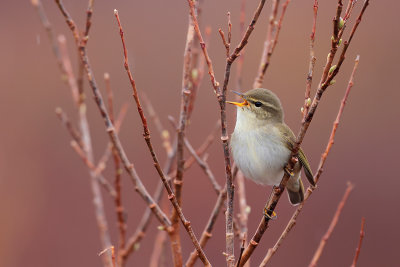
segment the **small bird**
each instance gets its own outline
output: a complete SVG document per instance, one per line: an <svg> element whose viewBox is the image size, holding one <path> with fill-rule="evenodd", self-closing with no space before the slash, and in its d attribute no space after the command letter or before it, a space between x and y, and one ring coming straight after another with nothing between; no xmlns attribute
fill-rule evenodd
<svg viewBox="0 0 400 267"><path fill-rule="evenodd" d="M250 90L243 94L236 92L244 101L242 103L226 101L237 106L237 114L236 125L231 138L231 149L234 160L239 168L246 177L259 184L266 185L278 185L281 181L294 144L296 140L295 136L291 130L284 122L284 116L282 107L279 99L274 93L267 89L259 88ZM300 177L300 173L302 166L310 184L315 185L312 172L307 159L301 147L298 152L298 161L295 165L293 172L286 186L289 198L292 205L296 205L300 203L304 200L304 187Z"/></svg>

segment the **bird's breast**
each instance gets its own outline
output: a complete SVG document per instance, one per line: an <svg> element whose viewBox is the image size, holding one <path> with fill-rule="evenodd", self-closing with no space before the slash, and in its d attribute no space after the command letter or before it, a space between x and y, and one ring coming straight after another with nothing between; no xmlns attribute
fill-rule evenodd
<svg viewBox="0 0 400 267"><path fill-rule="evenodd" d="M237 165L244 175L257 183L267 185L278 185L283 176L283 168L290 156L290 152L282 142L278 130L272 124L261 127L258 125L241 125L240 120L238 120L231 140L231 145L233 157Z"/></svg>

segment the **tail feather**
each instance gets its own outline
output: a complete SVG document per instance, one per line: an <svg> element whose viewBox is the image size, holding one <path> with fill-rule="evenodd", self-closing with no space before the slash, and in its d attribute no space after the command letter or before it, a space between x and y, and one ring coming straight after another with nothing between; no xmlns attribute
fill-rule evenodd
<svg viewBox="0 0 400 267"><path fill-rule="evenodd" d="M298 190L294 190L288 187L287 186L288 197L289 195L289 200L291 203L291 204L295 206L301 203L304 199L304 187L302 182L301 179L298 179L298 182L300 186L299 185Z"/></svg>

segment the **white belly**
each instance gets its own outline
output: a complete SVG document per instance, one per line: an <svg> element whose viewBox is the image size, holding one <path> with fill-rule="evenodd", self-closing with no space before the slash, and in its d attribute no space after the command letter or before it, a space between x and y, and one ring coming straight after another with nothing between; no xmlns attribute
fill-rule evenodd
<svg viewBox="0 0 400 267"><path fill-rule="evenodd" d="M273 126L262 129L253 126L252 130L248 130L249 128L237 124L231 140L231 147L234 160L239 168L246 177L253 180L254 182L265 185L278 185L283 177L283 169L289 158L291 152L282 144L277 131Z"/></svg>

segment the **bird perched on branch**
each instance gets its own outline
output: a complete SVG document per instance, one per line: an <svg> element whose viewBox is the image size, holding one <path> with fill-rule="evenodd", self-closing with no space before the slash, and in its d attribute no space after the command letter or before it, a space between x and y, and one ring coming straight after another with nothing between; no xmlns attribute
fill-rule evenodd
<svg viewBox="0 0 400 267"><path fill-rule="evenodd" d="M244 99L242 103L226 101L237 106L237 115L236 124L230 143L234 160L239 168L246 177L259 184L268 185L278 185L282 178L293 147L296 141L295 136L291 130L284 122L284 116L282 107L279 99L274 93L267 89L258 88L250 90L245 93L234 92ZM310 184L315 185L312 172L307 159L301 147L298 152L298 162L296 163L286 186L290 201L292 205L296 205L300 203L304 200L304 187L300 177L300 173L302 166Z"/></svg>

